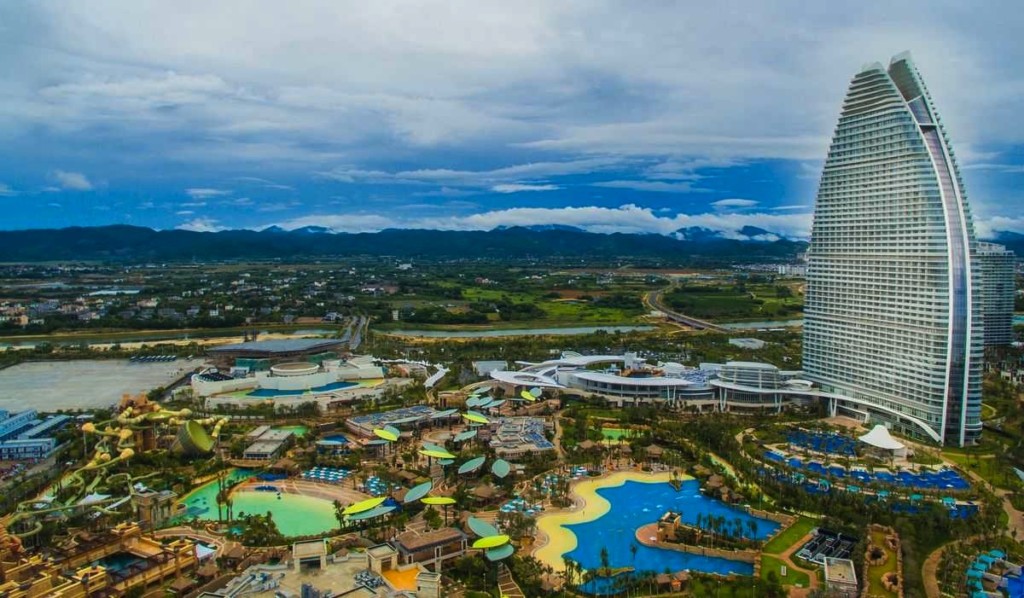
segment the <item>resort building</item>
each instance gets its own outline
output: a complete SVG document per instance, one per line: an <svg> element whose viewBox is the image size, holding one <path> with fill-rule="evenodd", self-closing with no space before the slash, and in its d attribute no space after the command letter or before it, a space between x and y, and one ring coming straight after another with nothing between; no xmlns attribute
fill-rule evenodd
<svg viewBox="0 0 1024 598"><path fill-rule="evenodd" d="M803 365L807 378L820 386L833 414L839 411L867 420L876 420L902 432L947 444L962 445L975 441L980 433L982 341L981 300L973 223L955 157L930 95L908 54L896 56L887 68L877 63L868 65L852 79L826 160L817 197L809 251L804 326Z"/></svg>
<svg viewBox="0 0 1024 598"><path fill-rule="evenodd" d="M265 368L254 370L242 367L231 368L231 375L218 371L207 371L191 376L191 386L196 397L208 397L230 393L240 393L254 398L267 399L325 395L358 386L357 382L363 380L379 380L385 377L383 368L374 364L372 357L361 356L347 359L326 359L321 362L299 361L276 363Z"/></svg>
<svg viewBox="0 0 1024 598"><path fill-rule="evenodd" d="M448 424L459 420L460 416L457 410L453 409L438 411L428 405L417 405L383 412L350 417L345 422L347 429L361 436L372 437L374 429L382 428L388 425L393 426L401 430L409 430Z"/></svg>
<svg viewBox="0 0 1024 598"><path fill-rule="evenodd" d="M801 379L802 371L783 371L773 365L764 363L732 361L724 364L701 364L701 369L715 375L709 377L711 386L715 387L719 411L750 410L762 410L768 408L780 412L784 405L795 401L801 403L811 401L813 394L810 382Z"/></svg>
<svg viewBox="0 0 1024 598"><path fill-rule="evenodd" d="M532 417L506 417L499 420L496 425L496 429L491 433L489 445L499 457L513 459L529 453L536 453L555 450L554 444L547 439L546 432L553 429L553 423L542 418Z"/></svg>
<svg viewBox="0 0 1024 598"><path fill-rule="evenodd" d="M0 409L0 461L38 461L49 457L57 449L57 442L55 438L45 435L57 432L72 421L70 417L65 415L52 416L44 420L39 420L36 410L29 410L15 414Z"/></svg>
<svg viewBox="0 0 1024 598"><path fill-rule="evenodd" d="M345 342L335 339L282 339L278 340L254 341L217 346L207 349L207 354L220 369L243 368L252 372L269 370L272 365L280 363L302 361L300 362L321 363L327 360L338 359L345 347Z"/></svg>
<svg viewBox="0 0 1024 598"><path fill-rule="evenodd" d="M444 562L460 558L465 555L468 545L468 538L461 530L451 527L444 527L439 529L422 533L414 532L405 532L397 537L394 545L398 552L399 565L421 564L436 573L440 573Z"/></svg>
<svg viewBox="0 0 1024 598"><path fill-rule="evenodd" d="M829 596L848 598L854 598L859 595L855 567L853 560L828 557L824 559L824 571L826 587Z"/></svg>
<svg viewBox="0 0 1024 598"><path fill-rule="evenodd" d="M290 442L294 434L291 430L273 429L264 429L245 450L242 457L246 460L263 461L267 461L275 459L282 454Z"/></svg>
<svg viewBox="0 0 1024 598"><path fill-rule="evenodd" d="M490 375L505 391L505 396L518 396L522 389L540 388L559 389L563 392L599 396L616 406L654 405L677 409L712 410L781 410L783 406L794 402L805 403L818 396L800 371L786 371L769 364L750 362L702 363L698 369L671 362L649 365L632 353L619 356L584 356L567 351L558 359L537 363L524 363L522 369L515 371L492 371Z"/></svg>
<svg viewBox="0 0 1024 598"><path fill-rule="evenodd" d="M980 268L982 287L982 312L984 331L984 346L989 347L1009 345L1013 340L1013 319L1015 295L1015 268L1016 258L1013 252L998 244L979 242L978 247L977 260Z"/></svg>

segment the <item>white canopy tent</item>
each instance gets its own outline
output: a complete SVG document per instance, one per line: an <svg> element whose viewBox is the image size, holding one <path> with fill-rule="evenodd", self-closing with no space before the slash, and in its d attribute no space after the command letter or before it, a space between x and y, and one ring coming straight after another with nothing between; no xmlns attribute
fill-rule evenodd
<svg viewBox="0 0 1024 598"><path fill-rule="evenodd" d="M869 432L859 437L859 440L872 447L886 451L891 451L897 457L904 457L906 454L906 445L892 437L887 428L883 425L879 424L874 426Z"/></svg>

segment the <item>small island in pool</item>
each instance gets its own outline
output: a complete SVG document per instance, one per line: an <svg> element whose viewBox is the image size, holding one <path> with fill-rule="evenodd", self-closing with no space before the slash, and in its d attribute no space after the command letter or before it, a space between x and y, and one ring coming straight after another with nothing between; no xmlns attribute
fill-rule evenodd
<svg viewBox="0 0 1024 598"><path fill-rule="evenodd" d="M542 516L538 521L538 529L549 539L533 555L557 570L564 570L566 558L574 560L586 571L602 567L601 552L607 550L608 565L613 569L632 568L638 571L668 571L690 570L711 573L751 575L753 571L752 564L743 561L692 554L675 550L643 545L636 538L636 532L642 526L655 522L667 511L681 513L683 522L695 524L698 516L724 517L729 521L740 520L745 527L747 520L757 519L755 538L764 539L780 527L776 522L754 517L739 509L700 494L698 483L690 478L684 481L678 491L669 482L671 474L639 474L635 472L621 472L596 480L587 480L577 483L573 490L582 505L571 511L557 512Z"/></svg>

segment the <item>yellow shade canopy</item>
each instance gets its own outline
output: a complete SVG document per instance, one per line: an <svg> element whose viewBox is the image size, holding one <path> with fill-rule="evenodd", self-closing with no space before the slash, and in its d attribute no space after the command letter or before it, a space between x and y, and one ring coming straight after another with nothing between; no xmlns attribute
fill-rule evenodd
<svg viewBox="0 0 1024 598"><path fill-rule="evenodd" d="M373 432L376 436L386 441L393 442L397 440L398 436L394 434L390 431L385 429L374 429Z"/></svg>
<svg viewBox="0 0 1024 598"><path fill-rule="evenodd" d="M376 497L351 504L344 509L342 513L344 515L350 515L370 510L382 504L386 499L386 497Z"/></svg>
<svg viewBox="0 0 1024 598"><path fill-rule="evenodd" d="M537 400L536 397L526 390L522 390L520 394L521 398L522 398L530 402L533 402Z"/></svg>
<svg viewBox="0 0 1024 598"><path fill-rule="evenodd" d="M423 449L418 452L422 455L433 458L442 459L454 459L456 456L446 451L425 449Z"/></svg>
<svg viewBox="0 0 1024 598"><path fill-rule="evenodd" d="M455 504L455 499L451 497L441 496L430 496L422 498L421 501L423 504L440 506L447 505Z"/></svg>
<svg viewBox="0 0 1024 598"><path fill-rule="evenodd" d="M510 540L509 535L495 535L497 536L492 536L481 538L475 541L472 546L476 549L484 549L493 548L507 544Z"/></svg>
<svg viewBox="0 0 1024 598"><path fill-rule="evenodd" d="M490 423L488 419L482 415L478 413L472 412L462 414L462 417L469 421L484 424Z"/></svg>

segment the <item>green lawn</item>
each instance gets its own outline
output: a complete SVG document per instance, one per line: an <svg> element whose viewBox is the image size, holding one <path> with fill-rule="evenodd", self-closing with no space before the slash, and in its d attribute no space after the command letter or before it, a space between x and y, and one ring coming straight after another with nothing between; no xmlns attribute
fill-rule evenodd
<svg viewBox="0 0 1024 598"><path fill-rule="evenodd" d="M873 596L878 596L895 597L897 593L887 591L882 584L881 579L884 574L896 570L897 563L896 554L885 545L885 534L876 531L871 533L871 542L883 548L888 556L886 562L880 566L868 566L868 572L869 594Z"/></svg>
<svg viewBox="0 0 1024 598"><path fill-rule="evenodd" d="M692 285L672 289L663 295L664 302L670 307L682 313L699 318L709 318L723 321L734 320L746 320L773 317L799 317L802 312L802 297L791 291L789 296L779 296L775 287L770 285L751 285L742 290L730 285Z"/></svg>
<svg viewBox="0 0 1024 598"><path fill-rule="evenodd" d="M806 517L800 517L794 524L777 535L768 542L762 551L767 554L780 554L794 544L818 525L818 521L814 519Z"/></svg>
<svg viewBox="0 0 1024 598"><path fill-rule="evenodd" d="M1017 478L1007 465L1001 465L993 454L973 454L969 455L963 452L946 450L942 454L947 459L955 463L965 469L978 475L996 487L1013 490L1017 485Z"/></svg>
<svg viewBox="0 0 1024 598"><path fill-rule="evenodd" d="M789 567L786 576L782 576L781 569L783 562L777 558L767 555L762 555L761 567L760 574L762 579L767 580L769 572L774 572L782 585L798 585L801 587L808 587L810 582L807 574Z"/></svg>

